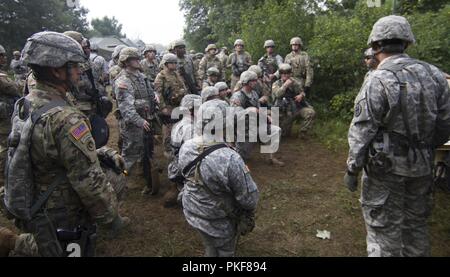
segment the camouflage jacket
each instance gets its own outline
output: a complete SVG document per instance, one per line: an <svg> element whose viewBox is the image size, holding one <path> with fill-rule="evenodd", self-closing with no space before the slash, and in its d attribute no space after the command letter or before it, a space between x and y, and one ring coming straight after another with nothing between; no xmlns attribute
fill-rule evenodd
<svg viewBox="0 0 450 277"><path fill-rule="evenodd" d="M314 75L313 66L309 56L306 52L300 51L300 53L293 52L287 55L285 59L285 63L290 64L292 67L293 74L292 76L299 79L301 81L302 87L312 87Z"/></svg>
<svg viewBox="0 0 450 277"><path fill-rule="evenodd" d="M188 223L195 228L215 238L228 238L235 235L236 229L236 222L232 219L235 215L239 215L243 211L255 211L256 209L259 197L259 192L256 184L253 180L247 167L238 153L229 148L224 148L214 152L204 159L199 168L199 174L192 172L185 184L185 189L183 195L183 201L184 213ZM202 137L197 137L184 143L180 151L179 160L179 164L181 169L185 168L190 162L197 158L204 147L212 146L204 143Z"/></svg>
<svg viewBox="0 0 450 277"><path fill-rule="evenodd" d="M241 89L240 91L234 93L230 100L231 106L234 107L242 107L244 110L248 108L253 107L260 108L260 104L259 100L260 98L257 92L253 90L250 94L246 93Z"/></svg>
<svg viewBox="0 0 450 277"><path fill-rule="evenodd" d="M16 101L21 97L21 94L18 87L14 81L10 79L6 73L0 71L0 135L8 135L11 130L11 116L14 110L14 105Z"/></svg>
<svg viewBox="0 0 450 277"><path fill-rule="evenodd" d="M142 128L146 120L152 120L156 109L156 99L154 91L151 85L143 74L139 72L134 73L124 69L119 75L115 83L115 92L121 117L127 125L133 125Z"/></svg>
<svg viewBox="0 0 450 277"><path fill-rule="evenodd" d="M109 75L110 83L112 86L112 90L114 94L115 92L115 82L117 79L117 78L122 70L122 69L119 65L115 65L109 68ZM116 94L115 97L117 97Z"/></svg>
<svg viewBox="0 0 450 277"><path fill-rule="evenodd" d="M241 74L247 70L252 64L252 59L251 55L247 52L245 52L238 54L235 52L228 57L227 63L227 67L232 69L233 75L236 77L240 77Z"/></svg>
<svg viewBox="0 0 450 277"><path fill-rule="evenodd" d="M184 82L187 89L189 89L188 81L189 82L194 86L197 87L200 79L198 76L198 71L196 71L194 63L191 57L186 55L183 59L182 59L178 57L178 71ZM198 94L198 92L194 91L189 91L189 94ZM186 80L184 75L183 75L182 71L184 71L186 75L186 77L190 80Z"/></svg>
<svg viewBox="0 0 450 277"><path fill-rule="evenodd" d="M348 162L348 169L352 172L358 172L368 165L370 169L374 169L373 162L377 161L377 155L384 154L390 158L392 166L383 165L383 169L390 173L402 176L413 177L421 177L431 175L433 166L433 151L435 147L448 141L450 134L450 96L448 86L442 72L432 65L423 65L403 54L391 56L383 61L378 68L369 75L355 101L355 114L349 132L349 142L350 148ZM398 64L405 64L409 64L396 75L387 69ZM398 76L403 76L405 81L404 92L404 98L400 98L403 90L399 83ZM406 131L409 125L410 132Z"/></svg>
<svg viewBox="0 0 450 277"><path fill-rule="evenodd" d="M171 109L179 106L183 97L186 95L187 90L183 80L179 73L176 71L173 72L166 68L159 73L154 83L155 89L159 96L160 100L160 106L161 110L167 108Z"/></svg>
<svg viewBox="0 0 450 277"><path fill-rule="evenodd" d="M159 64L155 58L152 62L151 62L146 59L141 60L141 64L143 71L144 74L151 83L155 83L154 82L157 76L160 71L159 66Z"/></svg>
<svg viewBox="0 0 450 277"><path fill-rule="evenodd" d="M270 56L266 54L258 61L258 66L262 69L264 74L274 74L277 72L280 65L283 64L283 59L280 55L276 54Z"/></svg>
<svg viewBox="0 0 450 277"><path fill-rule="evenodd" d="M90 132L91 128L89 120L64 96L51 86L38 82L26 97L31 103L31 110L37 110L53 100L65 101L68 105L53 109L46 113L36 125L33 133L30 151L33 162L33 178L36 185L43 193L57 176L63 174L67 176L67 180L58 186L47 202L47 212L56 225L55 228L74 228L82 224L81 220L88 215L88 221L93 220L100 224L108 224L118 215L117 199L112 186L107 180L103 172L98 159L94 140Z"/></svg>
<svg viewBox="0 0 450 277"><path fill-rule="evenodd" d="M257 93L260 98L263 97L267 97L267 99L270 99L271 95L271 88L264 82L260 79L258 79L258 81L254 89ZM234 92L240 91L242 88L242 84L240 80L239 82L237 82L235 89L234 87Z"/></svg>
<svg viewBox="0 0 450 277"><path fill-rule="evenodd" d="M109 69L108 64L105 59L101 56L93 52L90 56L90 60L92 67L94 77L96 81L97 82L98 82L103 86L105 79L104 81L105 76L107 76L109 72Z"/></svg>
<svg viewBox="0 0 450 277"><path fill-rule="evenodd" d="M203 82L202 89L204 89L208 87L214 87L216 83L212 82L209 78L204 81Z"/></svg>
<svg viewBox="0 0 450 277"><path fill-rule="evenodd" d="M216 67L219 71L221 75L220 80L218 81L225 80L225 69L223 68L223 64L222 62L217 55L213 56L206 54L201 61L199 65L198 75L199 79L203 81L203 80L207 79L207 70L212 67Z"/></svg>

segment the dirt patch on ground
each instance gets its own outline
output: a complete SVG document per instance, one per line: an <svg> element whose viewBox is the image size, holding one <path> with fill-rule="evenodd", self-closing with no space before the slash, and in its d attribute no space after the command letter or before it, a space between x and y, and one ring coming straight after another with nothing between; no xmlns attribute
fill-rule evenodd
<svg viewBox="0 0 450 277"><path fill-rule="evenodd" d="M311 139L304 141L297 139L289 139L284 141L278 155L287 165L283 168L277 168L268 164L267 158L256 152L249 164L253 176L259 187L261 194L257 215L257 226L254 232L239 241L238 256L273 256L277 257L294 256L366 256L365 229L358 200L360 195L350 193L343 187L342 180L345 169L346 154L344 150L337 153L328 150L321 144ZM99 241L98 254L102 256L128 256L177 257L202 256L203 250L200 238L186 222L181 209L163 209L163 195L170 183L164 176L161 194L155 197L145 197L140 194L145 182L139 178L129 178L130 191L127 198L121 209L123 214L130 217L133 222L132 226L115 241ZM433 248L433 256L450 256L450 196L442 193L436 193L435 209L433 217L430 222ZM117 146L117 122L111 117L109 121L112 127L111 146ZM331 232L331 240L322 240L316 237L317 230L326 230ZM11 225L0 217L0 225ZM158 150L157 159L165 161Z"/></svg>

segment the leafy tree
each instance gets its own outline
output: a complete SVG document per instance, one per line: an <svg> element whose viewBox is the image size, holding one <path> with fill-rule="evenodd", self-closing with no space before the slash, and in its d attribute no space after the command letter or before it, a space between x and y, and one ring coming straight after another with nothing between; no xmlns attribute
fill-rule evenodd
<svg viewBox="0 0 450 277"><path fill-rule="evenodd" d="M121 38L126 36L122 32L123 25L119 23L119 22L115 17L109 18L111 17L104 16L104 17L100 19L101 18L93 19L91 22L93 29L91 32L91 36L95 35L96 36L116 36Z"/></svg>

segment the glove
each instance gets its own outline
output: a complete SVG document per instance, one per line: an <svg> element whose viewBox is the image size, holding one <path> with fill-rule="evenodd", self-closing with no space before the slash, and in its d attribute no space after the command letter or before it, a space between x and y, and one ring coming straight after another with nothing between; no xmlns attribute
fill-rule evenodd
<svg viewBox="0 0 450 277"><path fill-rule="evenodd" d="M11 251L15 249L16 239L17 241L18 236L8 229L4 227L0 228L0 257L8 257L8 256L10 252Z"/></svg>
<svg viewBox="0 0 450 277"><path fill-rule="evenodd" d="M240 218L240 220L238 224L238 232L243 236L245 236L252 232L254 229L256 224L255 223L255 214L252 210L252 212L244 212Z"/></svg>
<svg viewBox="0 0 450 277"><path fill-rule="evenodd" d="M344 182L350 192L355 192L357 191L358 183L358 178L357 174L355 174L349 171L348 170L344 178Z"/></svg>
<svg viewBox="0 0 450 277"><path fill-rule="evenodd" d="M117 153L117 154L113 156L113 160L116 168L121 170L122 172L125 171L126 167L125 169L125 161L121 155Z"/></svg>

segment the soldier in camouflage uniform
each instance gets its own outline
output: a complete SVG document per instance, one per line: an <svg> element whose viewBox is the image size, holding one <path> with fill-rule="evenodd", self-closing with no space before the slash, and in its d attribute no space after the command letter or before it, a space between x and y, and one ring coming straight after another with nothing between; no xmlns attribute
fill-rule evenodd
<svg viewBox="0 0 450 277"><path fill-rule="evenodd" d="M91 50L89 58L91 63L92 67L93 74L97 85L103 90L106 90L105 86L106 86L109 76L109 71L108 64L104 58L98 54L98 45L93 43L91 46Z"/></svg>
<svg viewBox="0 0 450 277"><path fill-rule="evenodd" d="M210 44L205 50L206 55L204 56L199 65L199 68L198 75L201 81L204 81L207 77L207 70L212 67L216 67L219 70L220 74L220 81L224 81L225 79L225 68L223 68L223 65L221 61L217 55L217 48L215 44Z"/></svg>
<svg viewBox="0 0 450 277"><path fill-rule="evenodd" d="M203 82L202 89L206 88L207 87L214 87L217 82L219 82L220 77L221 79L221 74L219 70L215 67L212 67L207 70L207 79Z"/></svg>
<svg viewBox="0 0 450 277"><path fill-rule="evenodd" d="M14 104L21 96L19 88L15 82L9 78L6 72L2 71L2 68L7 64L7 60L6 53L5 49L0 44L0 187L2 187L5 178L4 174L5 164L7 156L7 146L8 136L11 131L11 116L13 112L14 108Z"/></svg>
<svg viewBox="0 0 450 277"><path fill-rule="evenodd" d="M219 92L219 95L220 99L230 104L230 102L229 102L232 92L230 88L228 87L227 83L223 82L220 82L216 84L215 87Z"/></svg>
<svg viewBox="0 0 450 277"><path fill-rule="evenodd" d="M178 40L174 42L175 55L176 53L178 60L178 71L180 75L183 79L188 94L198 94L201 89L201 84L200 79L197 74L199 73L195 69L194 63L191 57L186 55L186 43L182 40Z"/></svg>
<svg viewBox="0 0 450 277"><path fill-rule="evenodd" d="M241 76L240 81L242 84L242 89L239 91L234 93L230 100L231 106L234 107L239 107L243 109L243 114L249 114L253 113L260 114L261 118L267 117L269 122L271 123L271 119L269 114L265 114L261 109L260 95L254 90L258 83L258 78L257 74L251 71L246 71ZM240 141L236 142L236 146L238 153L242 156L244 160L248 160L255 145L260 144L260 140L258 137L258 142L250 142L249 139L251 135L249 131L257 132L259 128L250 128L250 126L246 126L245 142ZM281 135L281 129L275 125L268 124L269 131L268 134L271 138L279 144ZM270 154L269 163L279 166L284 166L284 163L275 158L273 154Z"/></svg>
<svg viewBox="0 0 450 277"><path fill-rule="evenodd" d="M18 51L14 51L13 55L14 57L15 58L11 61L10 68L13 70L14 74L14 78L17 84L21 90L24 88L26 78L27 78L28 69L21 59L21 53Z"/></svg>
<svg viewBox="0 0 450 277"><path fill-rule="evenodd" d="M155 89L160 100L160 108L162 115L166 118L170 118L172 114L173 109L179 106L183 97L186 95L186 88L183 80L177 70L178 62L178 58L173 54L167 54L163 57L162 64L164 64L164 70L159 73L155 82ZM173 124L165 122L163 128L163 137L165 149L165 156L170 158L170 137Z"/></svg>
<svg viewBox="0 0 450 277"><path fill-rule="evenodd" d="M239 39L234 42L235 51L228 57L227 64L227 68L231 68L232 72L231 79L231 88L234 89L239 81L240 77L243 72L247 71L252 64L252 58L250 54L244 50L245 46L244 41Z"/></svg>
<svg viewBox="0 0 450 277"><path fill-rule="evenodd" d="M235 257L237 243L240 236L249 234L254 228L256 207L259 199L259 191L251 176L249 171L241 157L232 149L227 147L216 150L209 155L196 167L191 170L185 175L187 179L182 197L185 219L200 235L204 244L206 257ZM196 126L196 136L191 140L185 142L180 151L179 164L181 170L185 168L209 147L221 144L214 139L222 134L225 140L224 130L215 130L216 136L212 137L206 133L202 134L204 127L215 118L225 118L228 105L222 101L210 101L203 104L199 111ZM210 117L212 112L215 117Z"/></svg>
<svg viewBox="0 0 450 277"><path fill-rule="evenodd" d="M184 97L181 102L180 111L184 113L181 121L174 125L171 135L171 145L172 149L171 154L171 161L168 167L168 177L173 183L173 185L169 191L165 198L165 206L170 207L178 203L178 194L182 191L184 184L184 180L179 164L179 152L182 145L187 141L193 138L194 134L195 112L202 103L202 98L197 95L189 94Z"/></svg>
<svg viewBox="0 0 450 277"><path fill-rule="evenodd" d="M301 82L302 88L306 95L310 93L310 89L313 83L314 74L313 67L312 63L309 56L306 52L302 51L303 46L303 42L300 37L296 37L291 40L291 44L292 52L285 57L285 63L290 65L292 68L292 77L297 78Z"/></svg>
<svg viewBox="0 0 450 277"><path fill-rule="evenodd" d="M271 99L271 92L272 88L268 86L268 84L264 82L263 76L263 72L260 66L254 65L253 65L247 70L256 73L258 77L257 83L254 88L260 98L259 99L259 100L261 107L267 107L270 105ZM239 81L236 85L234 92L237 92L241 90L243 86L241 82Z"/></svg>
<svg viewBox="0 0 450 277"><path fill-rule="evenodd" d="M194 66L194 70L197 74L198 72L201 60L203 59L204 55L205 54L199 53L198 53L194 55L193 60ZM198 77L198 74L197 75ZM200 78L199 79L200 81Z"/></svg>
<svg viewBox="0 0 450 277"><path fill-rule="evenodd" d="M109 70L109 75L110 83L112 87L113 95L114 98L116 98L115 91L115 82L122 69L118 64L118 58L119 60L121 50L122 50L127 46L121 45L117 45L119 46L116 46L113 53L112 54L112 60L110 61Z"/></svg>
<svg viewBox="0 0 450 277"><path fill-rule="evenodd" d="M263 70L264 78L264 82L268 84L271 87L273 83L276 79L276 73L280 65L283 64L283 58L279 55L275 53L275 48L276 46L274 40L267 40L264 45L266 53L258 62L259 67Z"/></svg>
<svg viewBox="0 0 450 277"><path fill-rule="evenodd" d="M294 121L298 119L302 118L303 120L300 130L300 137L304 138L312 126L316 115L314 108L305 100L307 96L303 89L301 81L296 78L292 77L292 67L288 64L281 64L279 71L281 79L275 82L272 89L275 102L274 106L279 107L280 109L281 123L281 127L283 131L283 136L290 137Z"/></svg>
<svg viewBox="0 0 450 277"><path fill-rule="evenodd" d="M411 58L404 53L408 46L416 42L409 23L403 16L388 16L380 19L374 26L368 41L374 52L374 56L380 63L377 69L368 77L355 101L355 114L349 132L349 140L350 148L348 162L348 172L345 177L345 183L351 192L357 191L358 181L357 176L364 168L361 202L367 230L367 248L369 256L379 257L394 256L430 256L430 243L427 223L432 207L433 162L435 149L449 140L450 132L450 92L443 73L432 65Z"/></svg>
<svg viewBox="0 0 450 277"><path fill-rule="evenodd" d="M32 132L32 140L30 148L30 157L23 157L37 162L32 162L32 172L33 182L39 192L45 193L55 180L59 180L58 185L39 214L43 213L50 221L52 225L39 225L35 226L24 220L16 220L16 225L26 233L16 244L16 249L20 254L37 247L40 256L63 256L65 252L55 235L57 229L74 230L80 226L90 226L94 222L116 233L130 223L128 218L123 218L119 215L117 197L112 184L110 183L100 165L96 148L96 144L90 131L91 127L88 118L76 108L67 96L67 92L73 87L73 83L78 80L80 73L79 63L85 62L86 58L80 45L74 40L60 33L48 32L43 32L34 35L29 39L23 51L24 60L31 68L36 79L36 84L24 101L29 101L30 112L36 112L49 106L55 106L44 113L37 122ZM111 161L123 169L123 159L118 155L114 154ZM18 106L17 112L27 109L23 104ZM11 138L11 146L15 144L15 133ZM45 232L48 227L53 228L51 232Z"/></svg>
<svg viewBox="0 0 450 277"><path fill-rule="evenodd" d="M160 71L159 68L159 63L156 58L157 51L156 50L153 46L149 45L150 46L146 46L143 52L144 59L141 62L142 69L147 78L153 86L156 77Z"/></svg>
<svg viewBox="0 0 450 277"><path fill-rule="evenodd" d="M220 99L220 94L218 89L212 86L208 87L207 87L202 90L201 96L203 103L216 99Z"/></svg>
<svg viewBox="0 0 450 277"><path fill-rule="evenodd" d="M151 85L145 76L140 71L140 53L138 49L130 47L126 47L121 52L119 58L119 64L123 69L115 81L115 92L120 113L119 125L122 138L122 155L125 160L127 170L132 174L138 164L142 165L144 154L144 132L150 132L152 127L150 122L154 119L154 115L156 111L157 101L155 94ZM140 165L139 168L144 168Z"/></svg>

